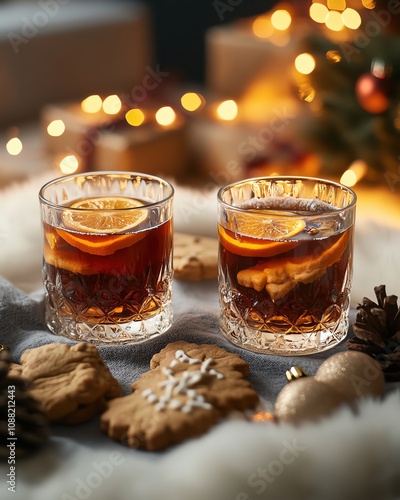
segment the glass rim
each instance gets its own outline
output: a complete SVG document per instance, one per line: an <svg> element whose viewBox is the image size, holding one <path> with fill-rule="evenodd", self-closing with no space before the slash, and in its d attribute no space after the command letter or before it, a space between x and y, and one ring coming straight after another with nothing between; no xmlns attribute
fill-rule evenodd
<svg viewBox="0 0 400 500"><path fill-rule="evenodd" d="M138 172L116 171L89 171L86 172L71 174L55 178L45 183L40 189L38 195L41 203L53 208L60 209L64 209L68 208L68 210L80 212L85 211L86 213L89 209L81 208L73 208L52 202L45 197L44 192L46 189L57 183L71 180L75 178L87 176L94 176L98 177L103 176L114 177L122 177L124 176L129 178L140 177L153 181L157 181L163 184L169 188L170 192L166 197L161 200L149 203L136 207L131 207L110 209L100 208L92 209L97 212L132 211L136 210L150 208L166 202L173 198L175 190L172 184L164 179L155 175Z"/></svg>
<svg viewBox="0 0 400 500"><path fill-rule="evenodd" d="M338 188L351 194L353 197L352 201L347 206L342 208L338 207L338 211L346 211L355 207L357 200L357 196L354 190L338 182L317 177L305 176L290 176L281 175L277 176L262 176L237 180L222 187L218 190L217 197L218 203L231 210L234 210L239 212L248 213L248 210L243 208L237 207L226 202L222 198L222 194L232 188L241 184L249 183L254 183L258 181L268 180L293 180L317 182L329 185L333 187ZM311 215L333 215L333 211L325 210ZM282 212L282 216L297 216L297 214L286 214ZM253 209L256 211L261 211L264 209Z"/></svg>

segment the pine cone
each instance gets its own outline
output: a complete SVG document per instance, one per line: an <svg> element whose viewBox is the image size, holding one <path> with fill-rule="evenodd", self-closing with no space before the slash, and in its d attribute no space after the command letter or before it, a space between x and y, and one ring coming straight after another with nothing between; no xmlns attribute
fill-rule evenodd
<svg viewBox="0 0 400 500"><path fill-rule="evenodd" d="M358 306L358 312L353 328L355 337L347 341L346 344L349 349L361 351L370 355L379 362L384 372L386 381L396 381L400 380L400 310L397 304L397 296L393 295L387 296L385 286L381 285L374 288L378 304L367 298L363 298L363 303Z"/></svg>
<svg viewBox="0 0 400 500"><path fill-rule="evenodd" d="M24 380L17 376L13 376L9 374L9 369L11 362L11 358L10 353L6 350L0 351L0 460L7 460L13 452L7 445L14 441L7 438L16 438L15 443L15 452L17 457L22 457L30 454L47 441L48 437L48 427L47 418L42 410L38 401L31 396Z"/></svg>

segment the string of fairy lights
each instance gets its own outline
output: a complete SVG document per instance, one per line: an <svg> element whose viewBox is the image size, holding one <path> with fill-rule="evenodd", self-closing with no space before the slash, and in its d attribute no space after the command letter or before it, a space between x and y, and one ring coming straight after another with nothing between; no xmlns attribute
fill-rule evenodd
<svg viewBox="0 0 400 500"><path fill-rule="evenodd" d="M124 111L124 104L118 95L109 95L105 97L98 95L90 95L81 101L81 109L83 113L92 114L100 113L111 116L123 114L127 124L132 127L139 127L152 121L158 127L172 127L177 118L177 113L182 112L193 114L207 107L214 118L224 122L234 121L240 113L240 105L235 100L229 99L218 102L207 102L205 96L197 92L186 92L181 95L179 105L176 109L170 106L162 106L155 110L144 109L137 107ZM314 1L310 5L308 13L309 18L323 29L335 33L347 31L358 30L363 22L358 10L362 8L375 9L375 0L327 0L326 2ZM293 23L293 14L290 8L277 7L268 13L255 17L251 25L251 34L257 39L267 41L278 46L284 46L290 42L290 30ZM299 76L311 74L315 70L316 61L312 54L302 53L296 56L293 63L294 68ZM354 185L365 173L367 167L363 162L357 161L343 174L341 181L348 186ZM62 173L67 174L77 171L79 167L79 159L73 155L69 155L59 160L59 166ZM5 145L8 154L15 156L20 154L23 150L23 143L15 131ZM66 132L66 126L62 119L57 119L50 122L47 127L47 135L57 138ZM303 101L312 102L315 97L315 90L306 82L299 80L298 84L299 90L298 95ZM327 59L334 63L341 60L340 54L336 51L330 50L326 54Z"/></svg>

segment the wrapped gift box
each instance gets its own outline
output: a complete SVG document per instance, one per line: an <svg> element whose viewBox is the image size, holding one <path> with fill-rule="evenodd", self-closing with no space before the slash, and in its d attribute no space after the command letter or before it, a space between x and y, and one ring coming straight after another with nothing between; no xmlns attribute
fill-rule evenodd
<svg viewBox="0 0 400 500"><path fill-rule="evenodd" d="M209 29L205 35L206 53L206 76L209 90L220 96L228 96L236 99L243 95L253 83L261 78L266 86L271 85L282 95L290 93L293 82L293 75L295 59L302 51L304 40L315 31L315 25L310 24L308 9L306 15L301 2L292 2L286 11L287 4L279 4L271 11L262 15L239 20ZM272 21L275 12L285 12L291 21L284 26L274 27Z"/></svg>
<svg viewBox="0 0 400 500"><path fill-rule="evenodd" d="M186 142L185 119L180 115L176 115L175 121L167 126L162 126L149 118L142 125L135 127L130 126L124 119L124 114L113 117L101 111L94 113L86 113L82 111L80 103L72 103L48 105L43 108L41 115L41 119L45 148L53 155L59 159L72 154L78 159L80 166L80 171L97 170L135 170L155 174L175 176L183 172L188 162L188 150ZM48 125L55 120L62 120L65 126L65 131L59 137L50 136L47 132Z"/></svg>
<svg viewBox="0 0 400 500"><path fill-rule="evenodd" d="M127 92L141 83L146 74L146 68L152 65L152 39L148 10L139 3L118 0L97 2L68 0L47 0L42 2L11 2L0 6L0 94L0 126L6 126L36 116L44 104L78 98L96 92L111 93L116 91Z"/></svg>
<svg viewBox="0 0 400 500"><path fill-rule="evenodd" d="M288 70L293 64L296 46L293 34L279 35L287 37L286 44L281 46L275 44L270 40L258 38L252 33L250 21L245 22L237 22L211 28L206 34L206 68L207 84L211 91L224 96L239 97L245 92L247 88L260 74L264 74L269 79L278 77L278 82L286 88L290 88L284 78L288 75Z"/></svg>

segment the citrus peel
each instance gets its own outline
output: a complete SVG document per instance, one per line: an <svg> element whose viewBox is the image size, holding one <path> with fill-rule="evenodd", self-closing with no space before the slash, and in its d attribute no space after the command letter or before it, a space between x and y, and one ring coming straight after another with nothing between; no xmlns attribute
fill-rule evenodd
<svg viewBox="0 0 400 500"><path fill-rule="evenodd" d="M219 229L219 239L224 248L237 255L248 257L272 257L291 250L301 243L298 241L275 241L261 240L245 236L238 235L238 238L231 236L232 232L226 230L220 226Z"/></svg>
<svg viewBox="0 0 400 500"><path fill-rule="evenodd" d="M229 251L237 255L252 257L271 257L289 251L301 243L297 240L291 241L292 238L304 230L306 223L304 219L294 218L271 217L269 213L267 217L266 214L250 212L245 214L240 213L232 216L228 223L228 229L219 225L219 238L222 245Z"/></svg>
<svg viewBox="0 0 400 500"><path fill-rule="evenodd" d="M113 235L104 235L104 236L74 233L64 230L56 229L57 233L61 238L72 246L86 253L94 255L104 256L111 255L117 251L130 246L136 243L145 237L146 233L145 231L131 234Z"/></svg>
<svg viewBox="0 0 400 500"><path fill-rule="evenodd" d="M103 256L110 255L121 249L131 246L145 237L146 232L131 232L146 220L148 211L139 209L144 203L134 199L117 196L104 197L90 198L78 201L71 205L70 210L66 208L62 215L62 219L65 229L56 229L58 235L72 246L86 253Z"/></svg>

